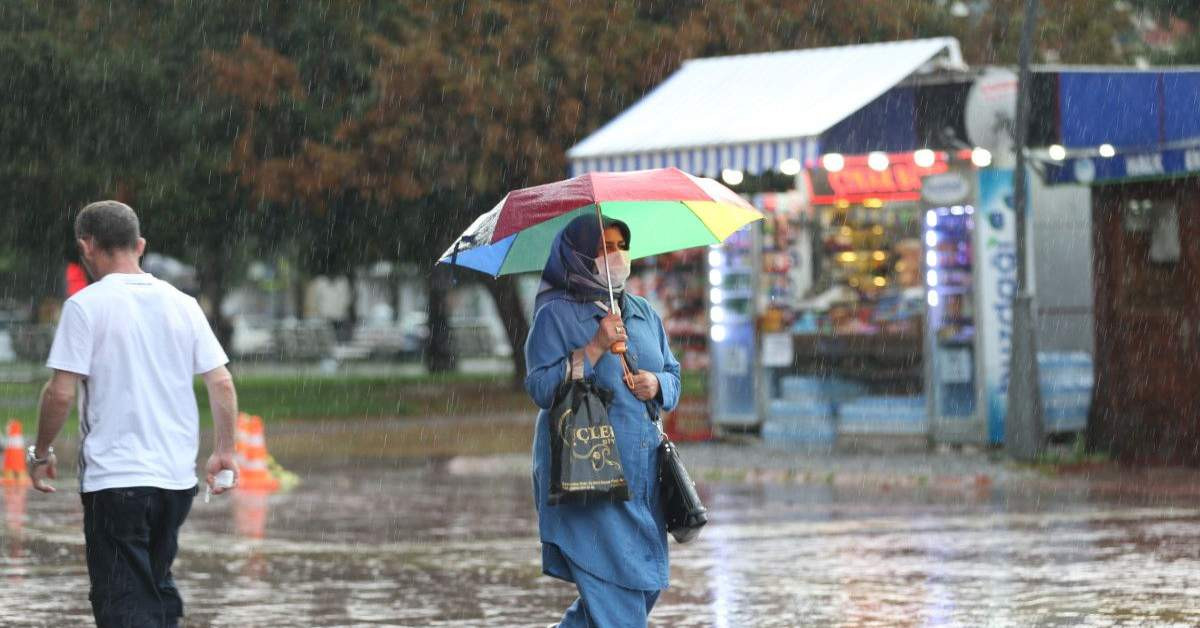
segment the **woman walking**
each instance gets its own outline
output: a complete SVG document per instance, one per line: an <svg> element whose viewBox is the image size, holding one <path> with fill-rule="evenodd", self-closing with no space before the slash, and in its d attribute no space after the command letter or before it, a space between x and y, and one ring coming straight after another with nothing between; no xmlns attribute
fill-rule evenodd
<svg viewBox="0 0 1200 628"><path fill-rule="evenodd" d="M630 229L621 221L605 220L603 231L595 215L583 215L570 222L554 239L536 300L534 321L526 346L527 369L526 389L539 409L533 449L533 482L545 574L576 584L579 596L562 617L560 626L644 626L661 590L667 587L669 570L667 538L657 481L660 434L651 417L655 410L671 410L679 397L679 364L671 353L661 319L645 300L623 290L629 271ZM553 405L556 389L565 381L572 358L582 358L584 375L613 394L609 412L630 496L630 500L548 505L551 457L548 409ZM608 351L619 340L627 343L627 360L636 370L631 387L625 383L621 356ZM609 312L609 278L616 297L617 312Z"/></svg>

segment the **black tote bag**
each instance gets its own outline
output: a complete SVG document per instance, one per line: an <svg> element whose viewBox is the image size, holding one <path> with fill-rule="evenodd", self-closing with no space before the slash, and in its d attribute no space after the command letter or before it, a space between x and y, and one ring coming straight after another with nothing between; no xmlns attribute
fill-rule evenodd
<svg viewBox="0 0 1200 628"><path fill-rule="evenodd" d="M549 424L551 455L551 470L548 503L552 505L563 504L583 504L601 500L624 501L629 499L629 491L622 468L614 429L608 417L607 409L611 401L611 392L599 388L593 381L582 377L582 355L573 351L570 364L569 376L559 387L551 411Z"/></svg>

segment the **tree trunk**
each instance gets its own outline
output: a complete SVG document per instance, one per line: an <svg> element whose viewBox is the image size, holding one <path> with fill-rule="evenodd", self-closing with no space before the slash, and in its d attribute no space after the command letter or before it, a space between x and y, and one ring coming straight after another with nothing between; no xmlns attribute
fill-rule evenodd
<svg viewBox="0 0 1200 628"><path fill-rule="evenodd" d="M214 261L199 268L201 286L200 291L210 305L209 321L215 335L223 348L228 352L232 351L231 343L233 334L233 327L231 323L222 313L222 304L227 292L227 277L223 265L226 261L222 258L209 256Z"/></svg>
<svg viewBox="0 0 1200 628"><path fill-rule="evenodd" d="M359 294L357 269L352 267L343 274L349 286L348 295L348 306L345 312L345 318L334 322L337 339L339 343L348 343L352 341L360 316L358 309L358 298Z"/></svg>
<svg viewBox="0 0 1200 628"><path fill-rule="evenodd" d="M499 312L509 342L512 348L512 358L513 362L512 383L514 390L519 390L523 387L526 370L524 347L530 324L523 309L515 279L511 277L505 277L494 281L485 282Z"/></svg>
<svg viewBox="0 0 1200 628"><path fill-rule="evenodd" d="M67 298L65 277L66 263L62 259L51 254L39 252L32 256L32 262L29 267L29 320L36 323L56 324L58 319L44 319L44 303L51 302L61 304ZM3 296L10 296L11 285L5 287ZM90 274L89 281L94 281Z"/></svg>
<svg viewBox="0 0 1200 628"><path fill-rule="evenodd" d="M289 285L292 300L293 316L298 320L304 320L306 317L305 307L307 286L307 277L300 269L299 263L295 260L291 260L291 264L294 269L290 278Z"/></svg>
<svg viewBox="0 0 1200 628"><path fill-rule="evenodd" d="M434 373L453 371L456 367L456 360L451 341L447 300L450 284L449 270L443 265L436 265L428 276L428 304L427 319L428 337L423 357L428 371Z"/></svg>
<svg viewBox="0 0 1200 628"><path fill-rule="evenodd" d="M358 273L357 268L352 268L345 274L350 286L349 297L349 307L347 313L347 323L351 331L356 328L359 322L361 314L358 307L359 297Z"/></svg>
<svg viewBox="0 0 1200 628"><path fill-rule="evenodd" d="M275 259L273 263L275 279L271 282L271 298L273 314L273 318L278 321L283 319L287 316L289 294L287 282L280 281L280 277L285 277L287 270L280 259Z"/></svg>
<svg viewBox="0 0 1200 628"><path fill-rule="evenodd" d="M394 261L388 274L389 300L392 307L392 322L395 323L399 322L401 317L401 295L400 274L398 271L399 264Z"/></svg>

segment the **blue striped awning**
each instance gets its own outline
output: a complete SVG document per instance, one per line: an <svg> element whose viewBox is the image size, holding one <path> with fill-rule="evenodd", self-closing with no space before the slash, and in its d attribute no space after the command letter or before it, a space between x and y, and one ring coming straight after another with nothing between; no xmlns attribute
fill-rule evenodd
<svg viewBox="0 0 1200 628"><path fill-rule="evenodd" d="M592 171L624 171L673 166L691 174L715 177L727 168L755 174L778 168L791 158L805 165L819 157L821 135L912 75L938 68L963 67L958 42L951 37L828 48L810 49L691 60L631 107L567 151L572 176Z"/></svg>
<svg viewBox="0 0 1200 628"><path fill-rule="evenodd" d="M816 138L803 138L793 140L777 141L610 155L571 160L571 177L594 171L627 171L666 167L675 167L692 174L715 177L724 169L733 169L755 174L778 168L781 163L789 159L796 159L802 164L814 161L819 155L819 143Z"/></svg>

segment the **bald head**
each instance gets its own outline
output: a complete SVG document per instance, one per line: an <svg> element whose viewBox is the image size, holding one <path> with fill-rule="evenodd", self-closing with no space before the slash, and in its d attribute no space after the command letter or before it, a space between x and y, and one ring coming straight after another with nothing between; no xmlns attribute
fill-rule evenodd
<svg viewBox="0 0 1200 628"><path fill-rule="evenodd" d="M133 251L139 249L140 226L137 214L127 205L113 200L106 200L89 204L80 211L75 221L75 237L80 240L89 240L96 249L106 252L121 250Z"/></svg>

